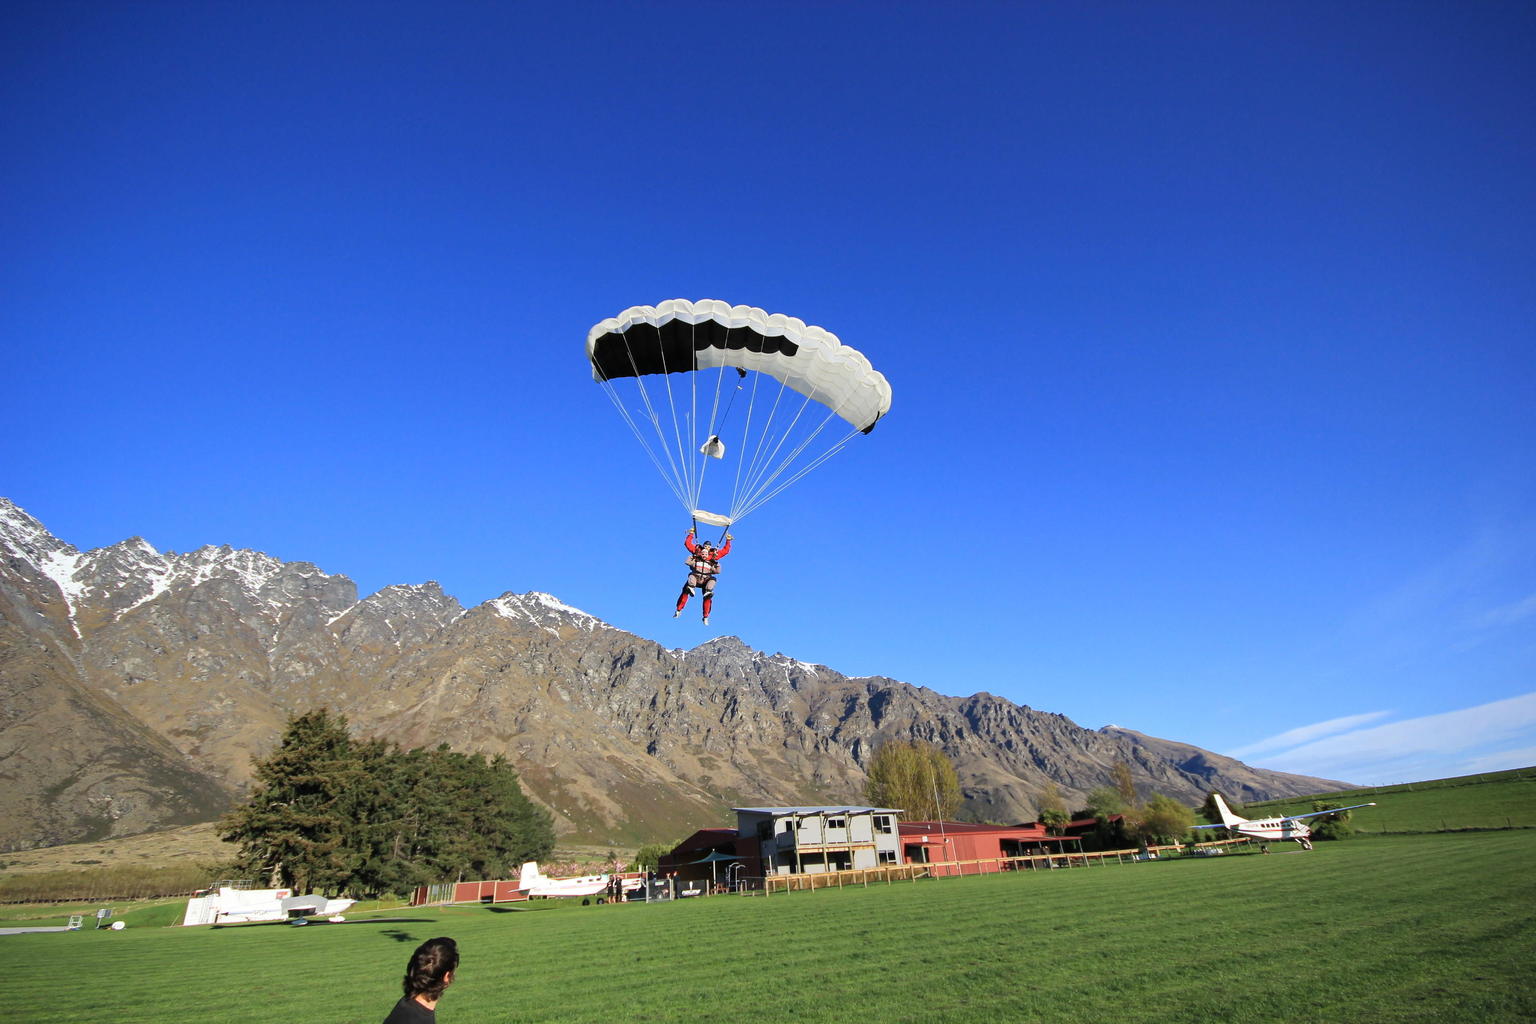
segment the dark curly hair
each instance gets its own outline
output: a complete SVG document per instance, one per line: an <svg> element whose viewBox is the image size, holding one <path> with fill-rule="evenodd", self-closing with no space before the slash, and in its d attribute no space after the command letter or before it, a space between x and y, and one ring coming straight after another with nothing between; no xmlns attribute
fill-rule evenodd
<svg viewBox="0 0 1536 1024"><path fill-rule="evenodd" d="M431 938L420 945L413 954L403 979L404 995L410 997L420 995L434 1001L440 998L448 983L448 974L456 970L459 962L459 955L455 940L447 937Z"/></svg>

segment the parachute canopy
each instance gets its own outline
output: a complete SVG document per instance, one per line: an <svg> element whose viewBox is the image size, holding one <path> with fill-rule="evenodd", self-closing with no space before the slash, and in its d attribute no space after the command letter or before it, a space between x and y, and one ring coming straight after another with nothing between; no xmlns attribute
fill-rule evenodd
<svg viewBox="0 0 1536 1024"><path fill-rule="evenodd" d="M860 352L841 343L835 334L790 316L713 300L676 300L652 306L634 306L591 327L585 347L593 372L686 509L698 519L708 460L727 463L733 476L728 514L702 513L703 521L737 521L835 454L855 435L869 433L891 407L890 384ZM834 425L840 418L851 430Z"/></svg>

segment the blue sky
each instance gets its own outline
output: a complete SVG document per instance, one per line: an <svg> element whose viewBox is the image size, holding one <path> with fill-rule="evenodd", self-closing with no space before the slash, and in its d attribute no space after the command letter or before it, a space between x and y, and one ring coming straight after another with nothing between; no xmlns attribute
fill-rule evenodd
<svg viewBox="0 0 1536 1024"><path fill-rule="evenodd" d="M1281 769L1374 784L1536 763L1536 7L1516 4L265 4L9 3L1 14L0 343L5 349L0 490L79 548L141 535L164 551L227 542L352 576L363 591L434 578L466 604L538 589L666 646L688 647L719 633L851 674L883 674L952 695L986 691L1094 726L1114 723ZM748 303L827 327L891 379L894 408L877 430L741 526L710 627L671 617L687 521L585 367L581 347L590 325L629 306L680 297Z"/></svg>

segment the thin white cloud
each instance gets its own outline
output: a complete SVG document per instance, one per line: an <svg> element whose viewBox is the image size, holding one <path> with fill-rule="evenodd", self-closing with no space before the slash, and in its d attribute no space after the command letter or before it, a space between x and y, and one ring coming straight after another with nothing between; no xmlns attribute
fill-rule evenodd
<svg viewBox="0 0 1536 1024"><path fill-rule="evenodd" d="M1532 594L1522 600L1486 611L1480 616L1479 624L1485 628L1498 628L1511 626L1536 616L1536 594Z"/></svg>
<svg viewBox="0 0 1536 1024"><path fill-rule="evenodd" d="M1465 762L1466 774L1473 774L1503 770L1513 767L1524 767L1536 765L1536 745L1523 748L1488 754L1472 758Z"/></svg>
<svg viewBox="0 0 1536 1024"><path fill-rule="evenodd" d="M1373 784L1413 780L1523 766L1521 759L1536 742L1536 692L1468 708L1338 733L1265 756L1261 766L1277 770Z"/></svg>
<svg viewBox="0 0 1536 1024"><path fill-rule="evenodd" d="M1309 725L1298 727L1228 752L1231 757L1243 758L1275 750L1284 750L1302 745L1329 735L1349 731L1389 716L1390 711L1374 711L1361 714L1340 717Z"/></svg>
<svg viewBox="0 0 1536 1024"><path fill-rule="evenodd" d="M1464 648L1496 641L1502 632L1536 617L1536 593L1512 602L1508 599L1528 586L1530 568L1536 557L1536 524L1519 523L1513 526L1489 526L1403 579L1345 618L1341 628L1345 640L1377 652L1376 657L1390 662L1410 659L1426 649Z"/></svg>

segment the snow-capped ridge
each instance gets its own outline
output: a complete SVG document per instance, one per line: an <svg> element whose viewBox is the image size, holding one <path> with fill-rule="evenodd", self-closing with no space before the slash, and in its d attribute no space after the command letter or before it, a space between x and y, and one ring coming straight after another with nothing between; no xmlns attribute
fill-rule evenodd
<svg viewBox="0 0 1536 1024"><path fill-rule="evenodd" d="M63 566L79 555L78 549L54 537L42 523L6 498L0 498L0 543L42 570L48 565Z"/></svg>
<svg viewBox="0 0 1536 1024"><path fill-rule="evenodd" d="M568 624L590 631L606 624L594 616L564 603L548 593L533 591L526 594L519 594L509 591L500 597L485 603L493 612L507 619L526 621L551 633L557 633L555 625Z"/></svg>

